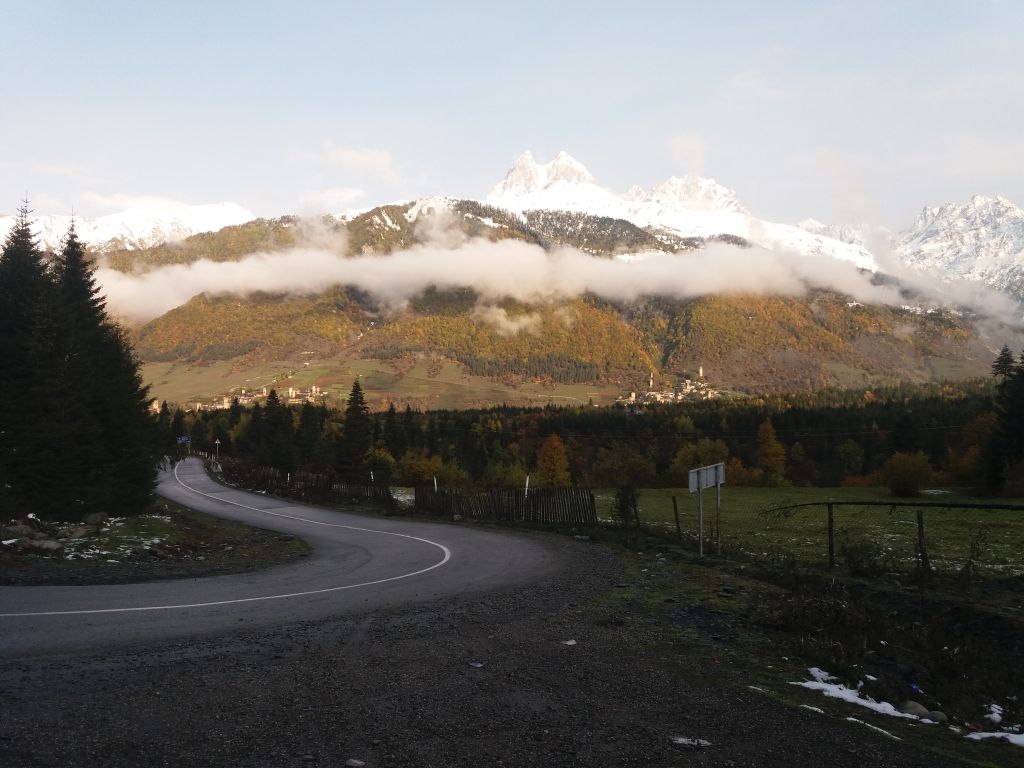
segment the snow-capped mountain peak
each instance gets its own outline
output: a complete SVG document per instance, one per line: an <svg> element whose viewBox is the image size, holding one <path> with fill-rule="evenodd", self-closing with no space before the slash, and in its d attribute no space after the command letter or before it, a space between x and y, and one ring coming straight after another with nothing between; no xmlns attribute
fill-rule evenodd
<svg viewBox="0 0 1024 768"><path fill-rule="evenodd" d="M656 202L669 202L681 204L690 209L697 210L731 211L743 214L749 213L739 202L735 192L711 179L686 175L682 177L673 176L653 188L646 198Z"/></svg>
<svg viewBox="0 0 1024 768"><path fill-rule="evenodd" d="M94 250L131 249L150 247L161 243L177 241L198 233L217 231L225 227L244 223L255 218L254 214L237 204L228 202L202 205L175 204L170 202L166 205L148 205L94 218L74 217L77 234L82 242ZM59 249L72 221L71 216L51 215L34 218L32 228L42 248L49 250ZM0 241L4 240L17 221L15 216L0 216Z"/></svg>
<svg viewBox="0 0 1024 768"><path fill-rule="evenodd" d="M711 179L693 176L673 177L648 190L633 185L626 194L620 195L598 185L584 166L563 151L548 164L538 164L531 153L526 152L517 159L505 179L492 190L484 202L517 213L532 210L566 211L625 220L643 228L665 231L686 238L708 238L721 235L733 235L772 250L785 250L811 256L828 256L851 262L862 268L877 269L874 259L863 246L844 243L790 226L763 221L752 216L740 203L735 192Z"/></svg>
<svg viewBox="0 0 1024 768"><path fill-rule="evenodd" d="M812 218L806 218L796 223L798 228L810 233L830 238L846 243L866 247L871 247L872 243L887 242L891 237L891 232L880 227L864 224L826 224Z"/></svg>
<svg viewBox="0 0 1024 768"><path fill-rule="evenodd" d="M544 166L549 184L557 182L580 183L594 183L594 178L584 165L564 151L560 151L552 162Z"/></svg>
<svg viewBox="0 0 1024 768"><path fill-rule="evenodd" d="M911 227L899 236L895 244L895 252L902 262L915 269L933 272L948 280L968 280L981 282L997 289L1024 297L1024 210L1004 197L975 195L964 203L948 203L940 206L924 208Z"/></svg>
<svg viewBox="0 0 1024 768"><path fill-rule="evenodd" d="M505 179L495 187L491 194L504 196L515 195L528 195L546 189L560 182L570 184L593 184L594 178L584 166L564 151L559 152L554 160L545 164L538 164L531 151L525 150L514 162Z"/></svg>

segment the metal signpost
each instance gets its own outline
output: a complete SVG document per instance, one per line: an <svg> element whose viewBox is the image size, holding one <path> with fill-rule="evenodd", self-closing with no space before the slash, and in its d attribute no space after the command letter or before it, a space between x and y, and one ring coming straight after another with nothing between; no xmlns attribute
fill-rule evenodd
<svg viewBox="0 0 1024 768"><path fill-rule="evenodd" d="M699 554L702 558L704 551L704 516L702 494L703 488L716 487L716 539L717 553L721 554L720 521L721 495L721 486L725 481L724 462L691 470L689 474L689 492L698 494L698 502Z"/></svg>

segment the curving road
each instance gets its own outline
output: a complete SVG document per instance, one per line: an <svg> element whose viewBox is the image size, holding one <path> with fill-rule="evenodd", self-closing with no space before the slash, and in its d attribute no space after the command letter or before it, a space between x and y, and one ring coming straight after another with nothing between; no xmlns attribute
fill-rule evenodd
<svg viewBox="0 0 1024 768"><path fill-rule="evenodd" d="M295 563L251 573L124 585L53 587L0 587L0 655L6 658L83 649L96 651L113 645L173 639L243 628L263 627L413 603L529 582L549 576L555 566L553 555L534 541L506 534L460 527L346 514L228 488L207 477L199 461L192 458L161 474L157 492L169 499L209 514L300 537L312 545L313 555Z"/></svg>

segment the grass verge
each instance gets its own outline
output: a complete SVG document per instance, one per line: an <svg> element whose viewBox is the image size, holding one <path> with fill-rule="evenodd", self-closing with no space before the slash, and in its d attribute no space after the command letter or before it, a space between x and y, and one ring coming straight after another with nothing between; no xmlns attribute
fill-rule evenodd
<svg viewBox="0 0 1024 768"><path fill-rule="evenodd" d="M99 525L58 524L46 531L65 545L63 557L51 557L0 550L0 585L65 585L126 583L246 572L291 562L310 553L310 547L298 538L206 515L161 498L155 502L150 513L130 518L112 518Z"/></svg>

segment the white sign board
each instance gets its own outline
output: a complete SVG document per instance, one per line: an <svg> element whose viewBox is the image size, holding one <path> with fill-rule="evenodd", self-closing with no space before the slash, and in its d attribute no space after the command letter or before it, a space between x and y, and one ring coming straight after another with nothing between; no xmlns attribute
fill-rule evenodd
<svg viewBox="0 0 1024 768"><path fill-rule="evenodd" d="M724 463L719 463L714 465L694 469L689 472L689 491L693 493L706 488L714 487L725 483L725 478Z"/></svg>

